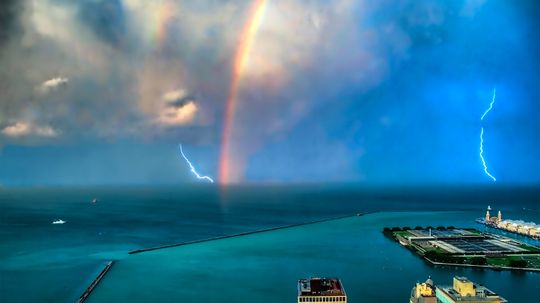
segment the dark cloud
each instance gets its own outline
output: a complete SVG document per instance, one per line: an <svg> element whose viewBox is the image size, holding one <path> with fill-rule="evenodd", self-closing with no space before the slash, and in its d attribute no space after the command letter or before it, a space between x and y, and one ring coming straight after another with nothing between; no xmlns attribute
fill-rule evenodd
<svg viewBox="0 0 540 303"><path fill-rule="evenodd" d="M116 47L123 45L126 39L127 29L124 8L121 0L100 0L98 1L83 1L79 7L79 12L81 20L88 26L89 26L96 35L108 43Z"/></svg>
<svg viewBox="0 0 540 303"><path fill-rule="evenodd" d="M8 40L14 35L20 33L21 29L19 22L19 16L21 12L22 5L22 1L16 0L2 0L0 3L0 48Z"/></svg>
<svg viewBox="0 0 540 303"><path fill-rule="evenodd" d="M172 107L182 107L191 102L197 103L197 101L195 97L193 96L188 96L190 95L186 96L185 96L173 101L167 103L167 106Z"/></svg>

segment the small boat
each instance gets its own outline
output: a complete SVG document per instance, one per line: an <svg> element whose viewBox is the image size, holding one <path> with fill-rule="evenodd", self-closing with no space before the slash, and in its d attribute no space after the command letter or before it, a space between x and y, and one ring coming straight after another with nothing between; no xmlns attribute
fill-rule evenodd
<svg viewBox="0 0 540 303"><path fill-rule="evenodd" d="M66 222L66 221L59 219L54 221L51 223L56 225L57 224L65 224Z"/></svg>
<svg viewBox="0 0 540 303"><path fill-rule="evenodd" d="M97 203L98 199L96 198L95 197L92 201L93 204Z"/></svg>

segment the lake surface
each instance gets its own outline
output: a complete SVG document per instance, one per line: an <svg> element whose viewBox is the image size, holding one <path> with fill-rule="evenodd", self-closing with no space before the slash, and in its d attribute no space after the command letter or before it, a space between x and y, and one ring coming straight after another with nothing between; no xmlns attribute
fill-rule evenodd
<svg viewBox="0 0 540 303"><path fill-rule="evenodd" d="M491 204L494 209L502 208L504 216L540 222L538 203L540 196L537 189L500 189L486 188L403 190L368 190L354 186L326 186L316 185L294 186L250 186L230 188L225 192L217 187L200 185L175 188L65 188L43 189L0 189L0 302L74 302L107 261L112 259L121 260L112 269L119 270L138 259L127 256L128 251L141 248L200 239L304 222L367 211L430 211L453 210L471 211L466 215L454 217L445 214L441 215L449 225L472 224L474 218L482 216L486 205ZM301 276L334 274L342 277L350 294L354 283L372 284L371 278L377 283L394 281L400 267L389 272L373 269L388 268L396 258L403 258L401 267L417 272L393 292L395 300L406 300L413 283L430 274L442 282L453 274L445 270L431 272L422 261L401 248L379 234L379 223L364 224L374 214L355 221L359 230L366 230L360 238L347 233L335 240L336 247L349 242L376 243L386 248L377 254L377 263L369 257L361 258L348 266L368 266L365 271L378 276L353 280L345 270L330 272L321 267L311 268L293 264L287 269L280 253L295 253L284 246L274 255L268 255L261 265L247 255L246 267L257 269L261 277L272 277L271 281L277 281L279 272L288 273L276 293L280 298L289 298L291 283ZM539 275L503 272L491 273L483 271L477 280L502 293L506 282L516 281L526 286L540 283ZM224 274L219 274L220 264L228 264L234 268L234 253L240 259L243 255L232 250L231 255L223 255L223 263L213 259L201 267L188 267L177 273L189 281L188 274L197 268L215 269L216 277L192 276L196 283L203 283L212 289ZM204 244L189 249L211 250L212 244ZM417 218L411 217L410 225L424 225ZM259 248L273 242L263 236ZM62 225L51 225L57 218L68 222ZM396 218L387 225L400 225ZM261 294L254 288L253 297ZM273 271L272 258L278 271ZM268 289L274 286L270 284L261 287ZM176 252L183 255L185 247ZM95 198L99 199L96 204L90 202ZM288 243L274 242L283 246ZM378 298L374 295L365 298Z"/></svg>
<svg viewBox="0 0 540 303"><path fill-rule="evenodd" d="M432 276L436 283L449 286L454 275L466 276L478 283L483 284L502 294L512 302L527 302L527 298L534 298L540 289L540 273L518 273L450 267L433 267L381 234L383 227L390 225L404 226L450 224L462 226L473 226L467 218L474 216L474 212L382 212L359 217L352 217L326 222L194 244L131 255L115 264L90 297L89 302L220 302L231 299L235 302L295 302L297 279L315 276L340 277L345 286L350 302L406 302L414 283Z"/></svg>

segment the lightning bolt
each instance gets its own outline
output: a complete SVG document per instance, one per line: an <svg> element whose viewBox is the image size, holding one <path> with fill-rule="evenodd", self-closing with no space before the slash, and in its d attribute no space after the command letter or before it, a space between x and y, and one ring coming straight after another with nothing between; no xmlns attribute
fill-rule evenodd
<svg viewBox="0 0 540 303"><path fill-rule="evenodd" d="M190 170L197 178L198 179L203 179L208 181L212 183L214 183L214 180L208 176L202 176L197 172L195 168L190 161L186 156L183 151L182 145L180 143L179 145L180 151L182 156L188 164L190 168Z"/></svg>
<svg viewBox="0 0 540 303"><path fill-rule="evenodd" d="M480 135L480 151L479 155L482 163L485 174L489 177L490 177L495 183L496 179L488 170L487 164L483 155L484 151L483 145L484 141L483 138L484 132L484 128L482 125ZM493 94L492 99L489 106L486 110L481 117L481 120L484 120L485 116L491 111L495 102L496 94L496 89L494 88L493 90Z"/></svg>
<svg viewBox="0 0 540 303"><path fill-rule="evenodd" d="M483 146L483 139L484 129L482 126L480 136L480 156L484 170L484 171L488 177L489 176L493 181L496 181L496 179L493 175L489 173L488 169L487 164L483 156L483 151L484 153Z"/></svg>
<svg viewBox="0 0 540 303"><path fill-rule="evenodd" d="M483 114L481 117L481 120L484 120L485 116L491 111L495 102L496 96L496 90L494 87L493 92L492 99L488 108Z"/></svg>

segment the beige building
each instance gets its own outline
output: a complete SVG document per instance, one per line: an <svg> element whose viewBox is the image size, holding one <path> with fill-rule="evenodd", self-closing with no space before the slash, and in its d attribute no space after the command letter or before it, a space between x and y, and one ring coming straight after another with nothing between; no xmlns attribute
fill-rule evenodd
<svg viewBox="0 0 540 303"><path fill-rule="evenodd" d="M489 206L484 219L485 224L501 229L515 233L531 237L536 239L540 238L540 226L532 222L525 222L521 220L503 220L501 211L498 211L498 215L495 217L491 216L490 213L491 208Z"/></svg>
<svg viewBox="0 0 540 303"><path fill-rule="evenodd" d="M410 303L437 303L435 292L435 287L432 279L428 278L424 283L416 283L411 292Z"/></svg>
<svg viewBox="0 0 540 303"><path fill-rule="evenodd" d="M454 277L452 287L436 287L436 297L438 303L453 303L457 302L478 303L502 303L507 302L505 299L483 286L474 283L464 277Z"/></svg>

